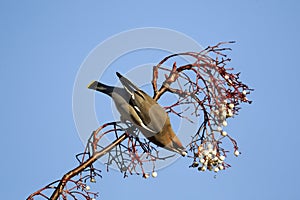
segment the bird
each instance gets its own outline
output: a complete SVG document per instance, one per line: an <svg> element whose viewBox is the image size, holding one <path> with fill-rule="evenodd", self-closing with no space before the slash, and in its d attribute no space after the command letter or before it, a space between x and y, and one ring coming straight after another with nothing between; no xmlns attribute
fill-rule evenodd
<svg viewBox="0 0 300 200"><path fill-rule="evenodd" d="M123 123L128 121L141 131L141 132L148 140L156 145L166 149L173 152L177 153L183 156L187 156L187 151L179 139L176 135L172 128L169 116L163 108L152 98L145 92L140 89L129 80L120 74L121 73L116 72L116 73L123 87L117 87L111 86L101 83L97 81L92 81L88 86L88 88L105 94L111 97L113 100L117 109L120 114L120 119Z"/></svg>

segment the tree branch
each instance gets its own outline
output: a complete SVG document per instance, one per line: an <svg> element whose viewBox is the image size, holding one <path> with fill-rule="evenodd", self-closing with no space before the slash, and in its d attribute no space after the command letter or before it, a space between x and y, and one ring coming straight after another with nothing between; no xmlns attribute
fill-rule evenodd
<svg viewBox="0 0 300 200"><path fill-rule="evenodd" d="M53 193L50 198L52 200L57 200L60 195L61 195L66 184L71 178L77 175L88 167L90 166L97 160L108 152L113 148L119 144L127 138L128 136L126 133L122 134L122 135L109 145L100 151L97 152L91 157L89 159L82 163L77 167L73 169L64 175L60 182ZM30 197L26 198L29 199L30 199Z"/></svg>

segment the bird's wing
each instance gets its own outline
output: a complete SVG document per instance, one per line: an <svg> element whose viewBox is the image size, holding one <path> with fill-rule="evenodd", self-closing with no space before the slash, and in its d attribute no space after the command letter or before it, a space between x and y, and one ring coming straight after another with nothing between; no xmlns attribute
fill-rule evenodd
<svg viewBox="0 0 300 200"><path fill-rule="evenodd" d="M137 125L142 127L148 131L155 133L154 132L154 131L147 127L144 123L139 114L141 111L136 107L138 106L130 105L132 104L127 101L132 101L126 99L126 97L124 99L124 96L126 96L126 93L124 95L124 88L122 92L122 90L118 91L118 93L112 93L112 98L113 98L118 111L121 115L121 116L124 120L128 120Z"/></svg>
<svg viewBox="0 0 300 200"><path fill-rule="evenodd" d="M137 114L136 112L132 112L130 115L131 118L134 123L139 126L152 133L154 134L158 133L156 131L151 129L145 124L144 123L141 119Z"/></svg>
<svg viewBox="0 0 300 200"><path fill-rule="evenodd" d="M135 91L141 90L129 80L120 74L121 73L116 72L117 75L120 81L126 90L131 94L133 94L134 90Z"/></svg>
<svg viewBox="0 0 300 200"><path fill-rule="evenodd" d="M134 97L135 97L130 104L135 108L137 108L141 111L136 110L137 113L147 127L153 131L151 132L153 132L157 133L161 131L168 117L167 113L165 111L159 104L143 91L139 90L139 91L134 92Z"/></svg>
<svg viewBox="0 0 300 200"><path fill-rule="evenodd" d="M131 117L137 125L141 126L142 127L148 131L150 131L151 135L155 134L161 131L162 127L163 127L167 117L168 117L163 108L154 100L147 94L141 90L129 80L121 75L119 72L116 73L125 89L130 95L131 97L129 101L130 106L134 109L134 113ZM137 115L135 115L136 112Z"/></svg>

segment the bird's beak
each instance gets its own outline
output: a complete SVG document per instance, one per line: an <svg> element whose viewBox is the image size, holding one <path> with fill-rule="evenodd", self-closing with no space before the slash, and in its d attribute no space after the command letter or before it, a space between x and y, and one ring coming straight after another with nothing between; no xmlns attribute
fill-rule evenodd
<svg viewBox="0 0 300 200"><path fill-rule="evenodd" d="M187 154L187 151L182 151L181 154L184 158Z"/></svg>

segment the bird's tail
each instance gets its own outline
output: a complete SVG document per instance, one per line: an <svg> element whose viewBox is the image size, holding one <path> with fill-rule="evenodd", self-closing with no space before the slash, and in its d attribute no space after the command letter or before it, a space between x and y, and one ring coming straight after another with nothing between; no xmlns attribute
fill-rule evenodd
<svg viewBox="0 0 300 200"><path fill-rule="evenodd" d="M95 90L106 94L110 96L112 96L112 92L114 91L114 87L103 84L97 81L92 81L88 86L89 89Z"/></svg>

